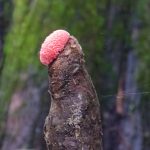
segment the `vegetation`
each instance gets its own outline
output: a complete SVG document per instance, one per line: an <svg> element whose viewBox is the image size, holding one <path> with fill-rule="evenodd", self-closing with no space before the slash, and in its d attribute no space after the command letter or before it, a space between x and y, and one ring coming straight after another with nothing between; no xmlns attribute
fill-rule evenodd
<svg viewBox="0 0 150 150"><path fill-rule="evenodd" d="M147 110L150 110L150 102L149 98L150 84L149 86L150 80L150 70L148 69L150 65L150 49L149 51L150 45L150 40L149 36L150 30L150 22L149 17L150 9L149 11L150 2L147 0L143 0L145 1L139 1L138 5L137 6L137 13L139 17L141 22L140 31L139 42L134 46L137 48L137 52L139 56L141 61L140 68L139 76L140 90L143 92L147 92L147 94L144 94L142 98L141 105L142 118L143 126L143 134L144 148L146 149L150 144L150 135L149 128L150 120L149 115L150 117L150 111Z"/></svg>
<svg viewBox="0 0 150 150"><path fill-rule="evenodd" d="M0 63L0 140L4 130L7 117L8 109L13 94L18 89L23 89L26 84L26 80L31 78L37 87L43 82L47 80L47 75L46 70L39 62L38 51L39 53L40 46L45 37L55 29L65 29L73 35L78 38L83 49L84 50L88 69L96 86L99 96L102 94L106 95L112 93L116 93L118 86L118 82L119 78L122 74L119 72L124 72L124 66L120 65L123 61L128 61L122 56L127 56L129 51L133 49L138 56L140 69L137 75L139 77L138 84L139 82L140 91L150 91L149 82L150 84L150 73L149 69L150 63L150 53L149 49L150 45L150 40L149 36L150 32L149 7L150 4L148 0L129 1L101 0L100 2L96 0L77 1L47 0L42 1L40 0L15 0L11 2L10 0L5 1L1 1L3 9L3 16L5 19L5 27L7 23L7 33L5 28L5 33L3 49L4 55L3 60L3 69ZM141 110L143 118L144 136L144 147L150 144L150 133L148 130L150 112L150 108L149 94L144 94L141 99ZM132 42L132 23L136 20L138 23L138 35L137 42ZM114 106L114 99L110 98L109 102L102 99L103 110L107 112L110 107ZM28 77L25 81L23 75ZM30 75L34 73L34 77L30 77Z"/></svg>

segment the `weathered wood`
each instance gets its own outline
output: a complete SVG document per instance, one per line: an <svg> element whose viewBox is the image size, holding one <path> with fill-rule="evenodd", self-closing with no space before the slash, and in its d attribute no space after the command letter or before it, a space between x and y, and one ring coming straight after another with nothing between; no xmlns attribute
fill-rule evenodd
<svg viewBox="0 0 150 150"><path fill-rule="evenodd" d="M51 104L49 113L45 121L44 131L46 143L49 150L102 150L102 133L100 111L100 107L98 99L96 94L95 89L89 76L85 68L84 59L83 53L81 47L78 42L75 38L71 36L63 51L62 51L54 62L48 66L49 82L49 92L51 96Z"/></svg>

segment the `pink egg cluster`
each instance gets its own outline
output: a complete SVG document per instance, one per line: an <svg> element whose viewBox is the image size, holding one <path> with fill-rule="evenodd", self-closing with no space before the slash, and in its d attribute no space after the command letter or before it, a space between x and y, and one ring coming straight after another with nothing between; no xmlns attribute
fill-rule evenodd
<svg viewBox="0 0 150 150"><path fill-rule="evenodd" d="M58 54L64 49L64 47L69 39L70 35L67 31L63 30L56 30L47 37L46 38L41 47L40 54L40 59L41 63L45 65L49 65L53 60L57 58Z"/></svg>

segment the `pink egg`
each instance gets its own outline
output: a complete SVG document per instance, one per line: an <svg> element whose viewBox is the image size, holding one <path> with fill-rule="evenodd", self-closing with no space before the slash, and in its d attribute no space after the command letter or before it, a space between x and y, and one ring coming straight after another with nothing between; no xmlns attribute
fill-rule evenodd
<svg viewBox="0 0 150 150"><path fill-rule="evenodd" d="M47 37L46 38L41 47L40 54L40 59L41 63L45 65L49 65L49 64L54 61L53 60L57 58L58 54L63 50L66 44L69 39L70 35L67 31L63 30L56 30Z"/></svg>

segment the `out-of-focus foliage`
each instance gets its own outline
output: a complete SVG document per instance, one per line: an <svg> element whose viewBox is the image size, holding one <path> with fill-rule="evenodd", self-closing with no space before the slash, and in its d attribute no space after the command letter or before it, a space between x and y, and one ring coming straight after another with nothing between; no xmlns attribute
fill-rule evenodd
<svg viewBox="0 0 150 150"><path fill-rule="evenodd" d="M4 64L5 66L2 72L1 77L1 85L0 83L1 91L1 103L3 107L3 108L8 107L7 106L10 96L15 89L18 85L20 78L20 72L22 71L26 71L28 67L30 67L36 69L39 67L37 56L38 58L38 49L40 42L42 39L42 35L44 36L46 33L46 27L48 22L42 17L44 16L48 19L49 12L48 14L49 7L50 5L48 1L31 1L31 3L28 2L30 1L24 1L16 0L14 1L13 2L13 8L12 21L11 26L5 40L4 51L6 57L5 58ZM0 115L1 113L0 120L4 115L5 109L1 109L0 110ZM46 17L45 14L47 15Z"/></svg>
<svg viewBox="0 0 150 150"><path fill-rule="evenodd" d="M139 1L137 7L138 16L139 16L141 22L139 37L139 42L136 44L137 52L139 55L141 61L140 66L140 72L138 76L139 76L140 90L143 92L148 92L150 91L150 52L150 21L149 17L150 11L150 1L148 0L142 0L144 1ZM150 127L149 129L150 121L150 97L149 93L148 94L144 94L141 103L141 109L142 115L143 130L144 144L142 145L150 145Z"/></svg>
<svg viewBox="0 0 150 150"><path fill-rule="evenodd" d="M140 32L139 41L136 45L137 49L138 49L138 53L142 61L141 64L141 78L143 78L141 82L142 82L141 85L145 90L148 89L146 90L150 89L149 87L150 79L150 72L148 68L149 68L150 64L150 35L149 37L150 29L150 21L149 17L150 9L150 2L147 0L142 0L144 1L139 1L138 6L137 5L138 14L142 22L141 21Z"/></svg>
<svg viewBox="0 0 150 150"><path fill-rule="evenodd" d="M84 50L88 68L95 82L95 84L98 88L98 95L100 90L100 85L102 77L101 75L105 76L105 72L107 72L107 79L111 80L111 83L114 79L114 84L110 86L109 92L108 89L108 84L106 94L110 93L110 91L116 92L117 86L117 76L113 71L111 62L108 62L108 58L104 54L117 53L123 49L127 49L133 46L139 55L140 61L140 66L141 70L138 76L141 87L141 91L150 91L150 73L149 69L150 63L150 21L149 17L150 9L149 10L150 4L149 0L137 0L139 1L131 0L124 1L108 0L85 0L87 1L77 0L73 1L67 0L64 1L60 0L13 0L11 7L7 0L5 3L5 17L10 23L9 28L5 37L4 52L5 56L4 63L4 67L0 75L0 136L5 125L4 122L6 115L8 105L13 92L17 89L24 87L25 83L24 78L30 74L34 74L34 81L38 86L42 82L47 79L46 69L40 64L38 55L41 43L48 34L57 29L65 29L73 35L78 38L83 49ZM131 36L132 17L136 17L141 21L140 31L138 43L136 45L132 45ZM143 124L149 124L149 119L150 114L144 110L150 110L149 105L150 107L149 94L142 98L141 106L144 118L143 119ZM150 143L148 134L146 132L145 141ZM115 59L119 62L118 58L119 54ZM106 101L104 102L108 104L110 102ZM103 81L104 85L105 81Z"/></svg>

